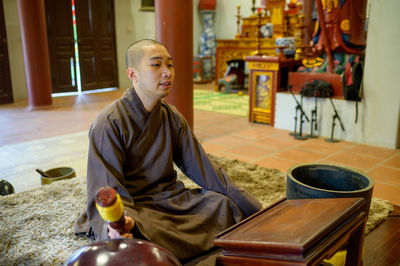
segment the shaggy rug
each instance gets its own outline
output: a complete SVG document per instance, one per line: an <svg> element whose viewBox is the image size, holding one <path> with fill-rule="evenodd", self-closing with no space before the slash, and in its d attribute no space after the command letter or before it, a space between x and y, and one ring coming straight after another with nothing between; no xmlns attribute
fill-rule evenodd
<svg viewBox="0 0 400 266"><path fill-rule="evenodd" d="M78 237L74 235L73 230L74 221L85 207L86 203L86 180L83 176L67 180L63 180L32 190L6 196L0 197L0 265L61 265L77 250L83 246L88 244L92 241L84 237ZM280 199L285 197L285 175L278 170L265 168L252 164L210 155L211 159L224 168L236 185L247 190L262 202L264 207ZM392 205L383 200L373 198L367 224L366 233L370 231L385 219L393 208ZM192 187L196 185L179 173L178 178L183 180L187 187Z"/></svg>

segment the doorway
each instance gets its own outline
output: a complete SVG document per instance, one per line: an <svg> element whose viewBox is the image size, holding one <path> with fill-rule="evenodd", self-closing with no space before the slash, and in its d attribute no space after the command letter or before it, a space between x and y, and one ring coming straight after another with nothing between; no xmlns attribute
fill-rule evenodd
<svg viewBox="0 0 400 266"><path fill-rule="evenodd" d="M56 94L63 93L80 93L102 89L118 87L118 78L115 33L114 8L114 0L45 0L46 18L48 35L49 53L51 71L52 87L52 92Z"/></svg>

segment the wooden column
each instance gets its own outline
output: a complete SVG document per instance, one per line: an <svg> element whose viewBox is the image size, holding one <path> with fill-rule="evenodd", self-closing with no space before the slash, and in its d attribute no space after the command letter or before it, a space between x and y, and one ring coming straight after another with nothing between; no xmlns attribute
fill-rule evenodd
<svg viewBox="0 0 400 266"><path fill-rule="evenodd" d="M172 57L174 62L175 72L175 81L170 93L165 99L165 101L175 106L184 115L193 130L193 0L155 0L156 28L156 32L157 40L165 45Z"/></svg>
<svg viewBox="0 0 400 266"><path fill-rule="evenodd" d="M51 91L51 77L49 63L48 44L47 39L45 13L44 0L17 0L20 27L24 62L29 108L31 109L35 109L42 106L48 106L52 104Z"/></svg>

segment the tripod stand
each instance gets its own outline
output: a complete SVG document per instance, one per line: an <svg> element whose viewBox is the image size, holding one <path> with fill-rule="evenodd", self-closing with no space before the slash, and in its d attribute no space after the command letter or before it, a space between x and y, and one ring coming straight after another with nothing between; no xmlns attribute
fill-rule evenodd
<svg viewBox="0 0 400 266"><path fill-rule="evenodd" d="M332 98L329 98L332 106L334 110L334 114L332 120L332 126L331 133L331 137L326 139L325 140L329 142L339 142L339 140L338 139L334 139L333 137L335 124L335 120L338 119L340 126L344 133L345 131L345 129L341 119L333 103Z"/></svg>
<svg viewBox="0 0 400 266"><path fill-rule="evenodd" d="M315 99L315 106L313 110L311 112L311 118L310 129L311 131L309 135L307 135L307 137L311 138L315 138L319 137L313 134L315 129L316 130L318 130L317 121L317 96L316 91L314 95Z"/></svg>
<svg viewBox="0 0 400 266"><path fill-rule="evenodd" d="M302 107L302 102L303 96L301 96L301 103L298 101L291 89L291 87L289 84L288 89L289 91L295 100L296 102L296 112L294 120L295 120L294 132L288 134L295 136L293 137L296 139L301 140L305 140L308 138L307 137L302 135L302 131L304 120L304 116L308 123L309 121L309 119L304 111ZM300 112L299 128L299 132L297 134L297 130L298 114Z"/></svg>

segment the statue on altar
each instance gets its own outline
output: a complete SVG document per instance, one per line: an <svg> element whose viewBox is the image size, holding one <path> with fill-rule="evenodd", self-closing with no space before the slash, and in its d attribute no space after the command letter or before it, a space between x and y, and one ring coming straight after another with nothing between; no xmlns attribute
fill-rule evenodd
<svg viewBox="0 0 400 266"><path fill-rule="evenodd" d="M361 83L363 71L363 66L364 54L366 43L366 8L367 0L305 0L305 17L313 20L314 24L310 23L306 23L309 29L314 25L314 31L312 35L306 35L310 39L304 40L310 42L314 56L303 60L303 66L297 70L302 72L325 73L337 74L342 84L342 92L345 99L359 101L361 98Z"/></svg>
<svg viewBox="0 0 400 266"><path fill-rule="evenodd" d="M314 47L317 52L325 51L328 48L333 51L337 51L352 54L362 54L365 48L366 42L366 32L365 28L366 20L366 0L317 0L317 3L314 7L317 15L316 19L315 28L312 41ZM323 33L322 27L326 28L327 41L322 37Z"/></svg>

